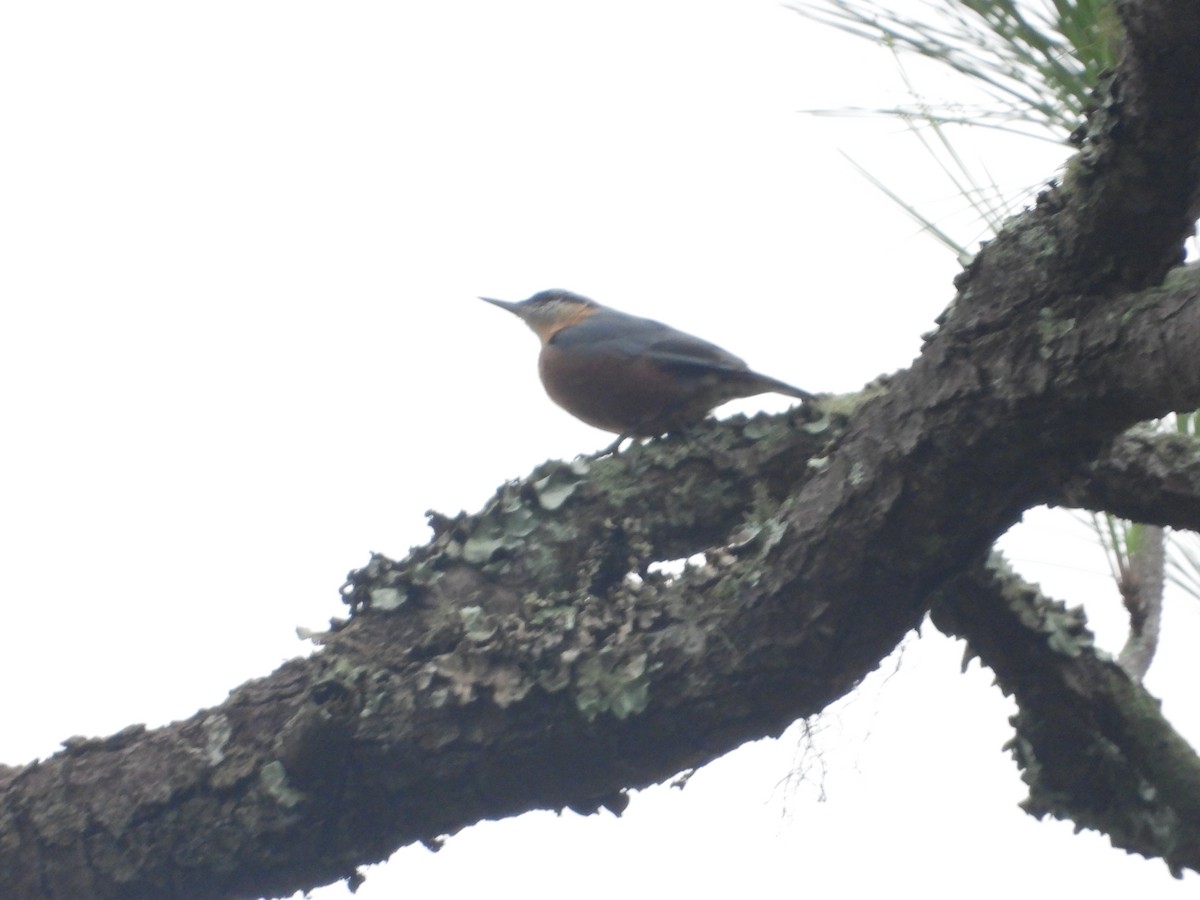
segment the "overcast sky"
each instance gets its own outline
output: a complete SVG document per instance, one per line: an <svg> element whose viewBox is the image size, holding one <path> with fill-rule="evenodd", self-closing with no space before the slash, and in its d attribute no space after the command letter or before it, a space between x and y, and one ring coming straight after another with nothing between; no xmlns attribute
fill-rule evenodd
<svg viewBox="0 0 1200 900"><path fill-rule="evenodd" d="M332 3L204 2L7 4L0 11L0 417L0 580L7 641L0 662L5 711L0 760L14 765L55 752L61 739L184 718L309 647L294 632L343 614L337 587L374 550L397 556L428 537L423 511L477 509L497 485L548 458L592 452L611 440L552 406L536 380L534 335L477 295L516 299L561 286L717 341L764 372L815 391L847 391L910 362L951 293L956 260L852 169L843 150L942 220L964 229L955 192L895 122L814 118L802 109L885 105L903 96L890 53L832 33L767 0ZM1011 707L976 664L960 676L961 648L927 627L861 689L816 722L812 751L797 732L745 747L699 772L684 791L662 787L635 796L625 817L536 814L464 830L438 854L411 847L371 873L357 897L460 896L505 884L529 898L922 893L926 896L1046 896L1057 890L1174 898L1197 887L1061 823L1036 823L1017 809L1023 786L1003 746ZM1084 531L1063 516L1039 515L1008 543L1020 569L1072 603L1087 601L1107 644L1120 646L1122 618L1102 560ZM1189 695L1200 615L1193 600L1170 598L1163 651L1150 680L1170 715L1196 742L1200 724ZM1066 156L1062 148L979 135L969 157L1014 193L1046 180ZM736 407L783 409L787 398L760 397ZM957 89L916 67L930 92ZM314 893L321 900L348 895L341 885Z"/></svg>

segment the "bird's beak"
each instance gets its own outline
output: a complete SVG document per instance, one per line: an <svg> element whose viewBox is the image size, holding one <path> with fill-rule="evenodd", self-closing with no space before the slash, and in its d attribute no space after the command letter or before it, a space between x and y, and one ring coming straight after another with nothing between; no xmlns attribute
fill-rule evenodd
<svg viewBox="0 0 1200 900"><path fill-rule="evenodd" d="M478 297L482 300L505 309L515 314L519 314L517 310L518 303L485 297Z"/></svg>

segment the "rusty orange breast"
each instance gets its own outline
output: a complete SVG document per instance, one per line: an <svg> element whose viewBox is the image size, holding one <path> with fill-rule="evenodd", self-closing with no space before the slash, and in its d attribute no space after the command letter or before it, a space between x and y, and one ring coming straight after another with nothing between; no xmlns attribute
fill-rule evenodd
<svg viewBox="0 0 1200 900"><path fill-rule="evenodd" d="M646 359L571 347L566 350L548 342L543 348L539 358L539 373L545 389L552 400L582 421L610 432L640 436L655 436L703 418L710 406L695 382L683 381Z"/></svg>

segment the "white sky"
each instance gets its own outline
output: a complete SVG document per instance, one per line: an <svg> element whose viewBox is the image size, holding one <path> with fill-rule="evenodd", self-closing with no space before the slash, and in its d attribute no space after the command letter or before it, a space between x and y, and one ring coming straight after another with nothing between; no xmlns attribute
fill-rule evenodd
<svg viewBox="0 0 1200 900"><path fill-rule="evenodd" d="M331 4L243 2L6 4L0 12L0 264L0 581L7 639L0 663L6 718L0 760L15 764L49 754L70 734L105 735L135 721L158 725L220 702L230 688L308 650L293 631L343 614L336 588L372 549L397 556L426 539L423 510L476 509L498 484L546 458L593 451L610 440L552 406L536 382L534 336L476 295L516 298L562 286L718 341L760 370L816 391L844 391L907 363L951 294L956 262L838 155L843 148L917 203L951 216L955 196L899 125L808 117L798 110L842 105L883 106L902 97L889 53L831 33L766 0ZM636 795L625 817L537 814L465 830L437 854L411 847L371 873L360 899L435 891L449 898L508 884L526 897L866 895L897 892L987 897L1099 888L1153 899L1196 889L1061 823L1037 823L1015 808L1023 787L1005 752L1010 708L978 666L959 676L960 648L930 629L819 725L827 800L819 803L814 782L792 785L798 736L748 746L700 772L684 791L661 788ZM1069 520L1041 515L1010 544L1022 569L1074 603L1091 598L1105 638L1119 643L1121 619L1099 555ZM1153 684L1178 724L1200 739L1200 722L1185 700L1200 617L1194 601L1172 598ZM1050 178L1064 151L982 136L977 158L1013 190ZM740 407L783 409L784 398L762 397ZM954 88L940 75L924 82L931 91ZM340 885L313 896L347 896Z"/></svg>

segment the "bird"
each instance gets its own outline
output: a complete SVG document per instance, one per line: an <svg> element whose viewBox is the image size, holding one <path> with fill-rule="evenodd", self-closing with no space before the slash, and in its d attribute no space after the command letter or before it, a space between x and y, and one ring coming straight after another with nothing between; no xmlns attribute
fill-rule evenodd
<svg viewBox="0 0 1200 900"><path fill-rule="evenodd" d="M705 418L708 412L729 400L773 392L812 402L814 394L751 370L743 360L714 344L657 321L628 314L567 290L549 289L517 302L484 297L478 298L509 311L526 323L540 339L539 374L546 392L554 402L585 423L619 435L615 447L628 437L653 437L681 430Z"/></svg>

